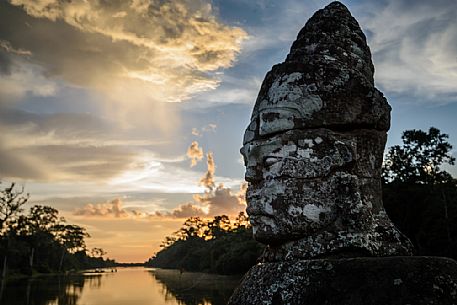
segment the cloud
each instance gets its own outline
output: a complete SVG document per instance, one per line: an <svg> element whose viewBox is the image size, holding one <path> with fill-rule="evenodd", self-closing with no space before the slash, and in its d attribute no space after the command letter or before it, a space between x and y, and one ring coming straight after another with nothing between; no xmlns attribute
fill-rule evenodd
<svg viewBox="0 0 457 305"><path fill-rule="evenodd" d="M213 154L212 152L208 152L207 155L207 171L203 177L200 180L199 184L211 191L214 189L215 185L214 179L215 165L214 161Z"/></svg>
<svg viewBox="0 0 457 305"><path fill-rule="evenodd" d="M214 216L224 214L235 215L244 210L246 206L245 195L247 186L244 182L240 185L240 189L238 193L233 193L230 187L225 187L223 183L219 183L216 188L216 184L214 176L215 172L215 163L212 152L208 152L207 157L207 171L204 176L200 180L200 184L204 186L207 190L201 195L197 194L193 196L195 202L194 207L196 207L195 211L199 210L206 212L200 215Z"/></svg>
<svg viewBox="0 0 457 305"><path fill-rule="evenodd" d="M203 195L194 195L194 201L182 204L170 212L156 212L155 215L158 216L185 218L197 216L204 217L210 217L218 215L229 215L231 216L239 214L239 212L244 211L246 207L245 196L245 186L242 184L239 192L234 193L230 188L226 187L222 184L219 184L214 190L205 192Z"/></svg>
<svg viewBox="0 0 457 305"><path fill-rule="evenodd" d="M197 128L192 128L192 132L191 130L192 135L199 136L201 136L201 134Z"/></svg>
<svg viewBox="0 0 457 305"><path fill-rule="evenodd" d="M41 97L47 97L55 95L58 89L56 84L48 79L42 74L43 70L41 67L33 64L27 64L16 58L12 58L0 49L0 94L2 97L0 100L0 105L9 105L30 95Z"/></svg>
<svg viewBox="0 0 457 305"><path fill-rule="evenodd" d="M187 154L186 152L187 157L191 159L191 167L193 167L198 164L197 163L197 162L202 160L203 158L203 150L202 148L198 146L198 142L194 140L187 150Z"/></svg>
<svg viewBox="0 0 457 305"><path fill-rule="evenodd" d="M129 216L131 212L127 212L122 206L122 201L117 198L108 203L104 203L92 204L91 203L87 204L83 207L75 210L73 215L77 216L102 217L125 218Z"/></svg>
<svg viewBox="0 0 457 305"><path fill-rule="evenodd" d="M124 41L145 49L162 54L175 66L184 66L188 65L204 71L216 70L221 67L229 67L234 59L238 46L245 34L240 28L233 28L225 26L217 21L213 14L211 3L206 1L188 1L184 0L172 1L120 1L114 2L92 1L74 1L70 2L61 0L41 1L10 0L11 4L22 7L30 16L41 18L47 18L53 21L60 20L84 32L91 33L97 33L110 38L114 41Z"/></svg>
<svg viewBox="0 0 457 305"><path fill-rule="evenodd" d="M188 204L183 204L176 208L172 211L171 216L178 218L189 218L189 217L205 215L208 214L200 207L199 207L192 203L186 203Z"/></svg>
<svg viewBox="0 0 457 305"><path fill-rule="evenodd" d="M9 41L0 39L0 49L2 49L7 52L12 54L24 56L22 55L32 55L32 52L22 49L17 49L13 47Z"/></svg>
<svg viewBox="0 0 457 305"><path fill-rule="evenodd" d="M379 7L372 9L372 13L362 19L362 23L368 35L370 48L372 49L376 70L375 76L377 84L387 93L399 97L405 96L412 97L417 101L441 104L457 101L457 63L455 55L457 51L457 7L454 0L443 0L431 2L422 0L413 2L406 0L389 0Z"/></svg>
<svg viewBox="0 0 457 305"><path fill-rule="evenodd" d="M219 81L213 72L233 65L236 55L240 50L240 45L246 34L241 28L224 25L214 15L210 1L157 1L64 1L60 0L38 1L11 0L9 4L3 2L0 12L0 40L9 42L8 46L14 45L16 50L27 50L32 53L30 61L43 67L47 76L56 79L62 79L70 84L100 89L112 99L132 102L139 106L144 102L135 99L145 99L144 103L185 100L193 93L215 88Z"/></svg>
<svg viewBox="0 0 457 305"><path fill-rule="evenodd" d="M207 171L200 180L200 185L203 185L206 189L203 194L196 194L192 197L194 201L183 204L180 205L171 212L156 213L157 216L168 216L185 218L195 216L200 216L205 217L225 214L226 215L237 215L239 212L244 210L246 206L245 196L247 187L247 183L241 183L239 193L233 193L232 188L225 187L223 183L221 183L216 187L214 176L215 170L215 164L212 151L207 153Z"/></svg>
<svg viewBox="0 0 457 305"><path fill-rule="evenodd" d="M72 216L79 216L103 218L126 218L140 220L148 219L153 220L159 217L186 218L198 215L207 215L204 209L191 203L181 204L170 212L164 212L158 211L152 212L140 210L132 207L128 208L129 209L124 208L123 202L120 198L116 198L108 202L95 204L91 203L87 203L83 207L72 210Z"/></svg>
<svg viewBox="0 0 457 305"><path fill-rule="evenodd" d="M197 186L199 179L195 172L188 169L186 162L186 155L179 152L183 150L182 144L172 139L165 139L148 130L140 132L136 129L122 130L116 126L117 121L87 113L62 113L40 114L8 109L0 107L0 157L4 162L0 162L0 176L6 179L26 181L30 184L39 183L38 192L42 193L41 188L50 192L54 189L63 192L60 185L67 185L91 194L102 192L108 194L114 192L149 192L182 193L201 193L205 188ZM220 177L219 181L232 186L237 183L238 179ZM79 191L72 193L78 196Z"/></svg>
<svg viewBox="0 0 457 305"><path fill-rule="evenodd" d="M217 126L215 123L209 123L209 124L199 129L200 128L192 128L192 132L191 130L192 135L202 137L204 133L213 132L213 133L216 132Z"/></svg>
<svg viewBox="0 0 457 305"><path fill-rule="evenodd" d="M41 161L33 155L27 154L23 155L19 154L5 146L2 135L0 135L0 174L3 179L7 177L11 179L21 178L36 179L45 179L49 178L49 174L39 161Z"/></svg>
<svg viewBox="0 0 457 305"><path fill-rule="evenodd" d="M217 125L214 123L209 123L208 125L203 127L202 129L201 127L201 131L204 133L205 132L215 132L217 128Z"/></svg>
<svg viewBox="0 0 457 305"><path fill-rule="evenodd" d="M0 173L3 177L42 180L56 180L60 181L69 180L104 180L118 175L129 166L137 154L131 149L152 143L128 138L121 142L120 134L110 131L109 123L89 114L62 114L40 115L7 109L0 107L0 130L8 132L0 132L0 155L5 162L1 162Z"/></svg>
<svg viewBox="0 0 457 305"><path fill-rule="evenodd" d="M246 189L244 183L240 187L240 191L234 194L230 188L226 187L222 184L219 184L214 190L206 192L202 195L195 195L194 200L201 206L206 207L208 216L223 215L221 214L231 215L235 215L242 211L246 208L245 201L245 193Z"/></svg>
<svg viewBox="0 0 457 305"><path fill-rule="evenodd" d="M255 100L261 85L263 74L271 68L263 65L263 63L255 64L256 68L249 66L254 63L240 62L240 65L245 66L241 69L238 65L238 71L230 71L221 75L221 84L217 89L217 90L199 93L194 96L193 101L203 107L208 107L215 104L246 104L250 105ZM271 65L275 64L281 60L264 60Z"/></svg>
<svg viewBox="0 0 457 305"><path fill-rule="evenodd" d="M389 97L398 102L441 104L457 102L457 62L455 56L457 52L457 7L454 0L440 0L432 2L425 0L387 0L385 1L344 1L358 21L366 35L371 49L376 70L375 79L378 87ZM247 11L253 11L246 20L241 20L242 27L249 33L249 39L243 42L242 52L234 69L227 71L221 77L221 86L214 92L204 92L198 95L203 102L210 104L223 101L252 103L255 99L265 72L269 70L273 64L283 61L296 35L313 12L328 4L328 1L305 1L287 0L280 3L268 1L261 6L257 1L239 1ZM243 13L230 14L236 18Z"/></svg>

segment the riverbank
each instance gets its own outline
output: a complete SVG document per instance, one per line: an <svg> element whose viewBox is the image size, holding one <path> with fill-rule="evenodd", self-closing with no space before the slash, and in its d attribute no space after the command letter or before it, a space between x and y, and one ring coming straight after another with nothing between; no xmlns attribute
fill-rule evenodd
<svg viewBox="0 0 457 305"><path fill-rule="evenodd" d="M10 273L4 278L0 278L0 281L13 281L25 279L30 279L44 277L65 276L69 275L82 274L88 274L86 273L95 274L112 273L117 272L117 267L107 267L105 268L101 268L93 269L95 268L76 270L71 270L63 272L51 272L47 273L33 272L32 274L16 273Z"/></svg>
<svg viewBox="0 0 457 305"><path fill-rule="evenodd" d="M167 293L172 295L178 300L185 304L227 304L228 301L235 288L239 285L243 275L226 275L212 274L197 272L183 272L179 270L163 269L150 269L149 272L159 283L162 283ZM207 303L209 299L211 302Z"/></svg>
<svg viewBox="0 0 457 305"><path fill-rule="evenodd" d="M7 305L57 304L62 305L110 305L114 304L157 305L188 305L201 304L222 305L227 303L228 299L239 281L240 277L215 275L211 274L183 272L176 270L166 270L137 267L124 267L118 269L118 272L90 273L85 272L72 274L65 276L48 274L45 276L5 282L0 289L0 304Z"/></svg>
<svg viewBox="0 0 457 305"><path fill-rule="evenodd" d="M180 230L174 236L168 237L166 246L147 262L146 266L154 268L169 269L173 269L191 272L201 272L215 274L230 275L243 274L249 270L256 262L265 246L252 239L252 229L249 224L245 215L242 212L233 222L225 215L217 216L212 220L204 220L197 217L187 219Z"/></svg>

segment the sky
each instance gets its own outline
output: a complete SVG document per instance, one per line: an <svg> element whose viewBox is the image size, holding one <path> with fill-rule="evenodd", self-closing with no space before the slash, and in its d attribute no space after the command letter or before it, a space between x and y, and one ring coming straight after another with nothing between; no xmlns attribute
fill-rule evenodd
<svg viewBox="0 0 457 305"><path fill-rule="evenodd" d="M4 187L15 181L24 186L31 196L28 205L43 204L57 208L67 221L86 227L92 237L87 241L88 247L102 247L110 257L122 262L143 262L157 251L162 240L180 227L187 216L209 217L223 213L233 215L244 208L244 168L239 150L261 82L271 66L284 60L298 32L313 13L330 2L317 0L112 0L0 0L0 179ZM348 0L343 2L359 22L366 36L373 55L376 86L384 93L392 107L392 122L387 146L400 144L402 131L409 129L427 130L433 126L448 134L450 143L457 149L457 5L456 0ZM448 171L457 176L457 167L447 167Z"/></svg>

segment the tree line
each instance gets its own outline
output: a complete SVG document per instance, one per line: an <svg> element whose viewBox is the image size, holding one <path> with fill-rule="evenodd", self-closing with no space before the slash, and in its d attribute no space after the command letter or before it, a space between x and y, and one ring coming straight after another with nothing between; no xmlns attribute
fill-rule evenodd
<svg viewBox="0 0 457 305"><path fill-rule="evenodd" d="M402 135L402 145L396 145L389 148L382 167L383 192L383 201L387 213L394 223L414 244L416 255L444 256L457 259L457 180L442 167L448 165L454 165L455 159L452 155L452 145L447 142L449 136L433 126L428 131L416 130L405 130ZM224 274L244 273L255 263L264 246L252 239L252 232L248 218L243 212L233 222L225 215L215 217L211 220L205 220L198 217L192 217L186 220L181 229L166 238L162 245L162 249L145 264L149 267L179 269L189 271L199 271Z"/></svg>
<svg viewBox="0 0 457 305"><path fill-rule="evenodd" d="M445 256L457 259L457 180L443 168L455 164L455 158L452 154L452 145L447 142L449 136L436 128L432 127L428 131L416 130L408 130L402 133L402 145L396 145L389 148L383 167L383 200L386 211L391 219L404 234L408 236L415 246L417 255Z"/></svg>
<svg viewBox="0 0 457 305"><path fill-rule="evenodd" d="M0 240L1 276L5 277L9 274L23 274L30 275L36 272L42 273L59 272L82 269L107 267L116 265L113 260L102 258L107 253L100 248L87 249L85 239L90 237L85 228L74 224L68 224L64 218L59 216L59 211L49 206L35 205L30 208L28 213L24 213L24 206L29 200L30 196L24 192L24 188L18 188L14 182L8 187L3 188L0 192Z"/></svg>
<svg viewBox="0 0 457 305"><path fill-rule="evenodd" d="M206 220L199 217L191 217L186 220L180 230L176 231L173 235L166 237L161 246L162 250L148 260L145 265L149 267L175 269L197 272L203 272L223 274L240 274L246 272L251 266L255 264L257 259L263 250L264 246L252 239L252 229L249 223L249 219L244 212L240 212L238 216L232 220L227 215L216 216L210 220Z"/></svg>

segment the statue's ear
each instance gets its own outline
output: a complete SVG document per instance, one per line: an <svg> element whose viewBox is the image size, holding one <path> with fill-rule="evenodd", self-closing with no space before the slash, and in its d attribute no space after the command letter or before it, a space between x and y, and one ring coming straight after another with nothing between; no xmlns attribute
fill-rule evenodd
<svg viewBox="0 0 457 305"><path fill-rule="evenodd" d="M336 187L335 190L338 194L336 203L341 220L344 226L349 229L360 229L370 224L371 217L368 215L370 211L364 207L361 194L359 178L357 176L341 172L336 174L332 179L336 179L333 182Z"/></svg>

